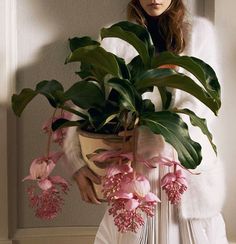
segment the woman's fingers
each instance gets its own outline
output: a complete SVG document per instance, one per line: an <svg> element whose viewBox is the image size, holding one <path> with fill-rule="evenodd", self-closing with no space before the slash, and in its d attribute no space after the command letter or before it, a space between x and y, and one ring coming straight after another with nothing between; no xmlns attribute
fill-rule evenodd
<svg viewBox="0 0 236 244"><path fill-rule="evenodd" d="M100 178L96 175L86 166L83 166L74 176L74 178L77 184L80 191L81 196L82 200L89 203L100 204L102 203L98 200L92 184L92 182L94 182L98 184L102 183L101 182Z"/></svg>
<svg viewBox="0 0 236 244"><path fill-rule="evenodd" d="M97 198L93 188L91 184L89 188L88 186L87 192L87 196L89 200L90 203L98 204L102 204L101 203Z"/></svg>
<svg viewBox="0 0 236 244"><path fill-rule="evenodd" d="M86 177L96 184L101 184L101 180L99 176L97 175L87 167L83 172L84 176Z"/></svg>

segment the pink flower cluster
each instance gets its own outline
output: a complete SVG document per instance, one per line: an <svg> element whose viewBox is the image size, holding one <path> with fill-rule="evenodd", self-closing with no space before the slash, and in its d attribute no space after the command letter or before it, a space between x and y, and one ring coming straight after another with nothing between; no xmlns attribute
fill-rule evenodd
<svg viewBox="0 0 236 244"><path fill-rule="evenodd" d="M177 204L180 202L182 194L187 190L187 183L186 179L183 175L181 170L177 170L176 172L172 173L168 173L162 178L161 183L162 188L164 189L168 197L168 199L171 203L172 204Z"/></svg>
<svg viewBox="0 0 236 244"><path fill-rule="evenodd" d="M48 149L48 155L34 159L31 164L29 171L29 175L24 178L23 181L27 180L31 180L35 181L38 185L30 185L27 189L28 196L29 202L30 207L34 209L35 213L35 216L41 219L48 220L55 218L61 211L64 203L63 194L67 194L69 190L69 185L67 181L59 175L55 176L50 176L57 163L61 159L64 154L63 152L49 153L49 147ZM60 129L57 131L53 132L51 128L51 124L57 119L62 118L68 118L67 114L63 113L61 117L55 117L49 120L45 123L43 127L43 131L48 134L49 138L49 146L51 145L51 137L54 142L62 146L63 140L65 136L66 130L64 129Z"/></svg>
<svg viewBox="0 0 236 244"><path fill-rule="evenodd" d="M127 231L137 232L138 228L145 223L143 214L149 217L154 216L155 206L160 201L158 197L150 191L150 184L147 178L143 175L136 173L131 166L131 164L134 160L133 153L129 152L124 153L122 150L99 150L94 153L90 159L97 163L112 162L106 169L106 174L103 178L103 193L105 198L110 206L109 212L114 218L114 222L120 232L129 232ZM174 168L174 173L167 173L161 180L161 186L165 191L171 204L177 204L180 202L182 194L187 190L187 182L180 169L176 171L177 167L185 168L177 162L161 156L157 156L149 159L136 158L136 162L141 163L151 169L156 167L157 165Z"/></svg>
<svg viewBox="0 0 236 244"><path fill-rule="evenodd" d="M152 217L154 214L156 204L160 201L157 196L150 191L150 183L144 175L138 174L135 172L131 166L132 153L123 153L120 151L104 151L92 157L91 159L97 162L103 162L111 158L118 158L118 162L115 162L106 168L107 172L103 179L103 190L104 196L107 200L110 207L109 212L114 218L114 222L120 232L124 233L129 231L133 232L137 232L138 228L145 223L143 214L146 214L146 216Z"/></svg>

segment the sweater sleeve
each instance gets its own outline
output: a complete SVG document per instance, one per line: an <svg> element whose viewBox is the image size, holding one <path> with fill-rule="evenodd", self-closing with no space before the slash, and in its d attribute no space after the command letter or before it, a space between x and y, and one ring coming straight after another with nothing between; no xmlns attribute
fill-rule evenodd
<svg viewBox="0 0 236 244"><path fill-rule="evenodd" d="M64 141L63 148L67 158L68 162L68 168L71 175L72 175L78 170L85 165L81 152L80 143L77 131L77 127L73 126L74 127L69 127L67 131L66 137ZM71 120L73 120L74 121L79 119L79 117L77 115L73 115Z"/></svg>
<svg viewBox="0 0 236 244"><path fill-rule="evenodd" d="M216 155L208 139L199 128L192 125L187 115L181 115L182 118L188 126L191 138L202 146L202 163L196 168L196 172L200 172L200 175L191 175L187 173L186 176L189 184L188 189L183 196L180 208L180 214L182 218L205 218L214 216L221 211L224 201L225 191L224 172L223 165L218 154ZM196 57L201 59L213 67L219 78L219 69L217 65L218 58L216 54L217 46L217 39L215 35L214 28L211 22L203 18L198 18L193 22L192 39L190 49L188 55ZM210 131L212 132L217 118L212 111L194 97L180 90L176 90L173 107L182 108L187 108L193 111L200 117L206 118L207 124Z"/></svg>
<svg viewBox="0 0 236 244"><path fill-rule="evenodd" d="M193 21L192 32L192 37L190 43L190 47L189 51L188 56L196 57L211 65L218 75L217 59L216 54L216 39L213 26L211 22L203 18L197 18ZM176 90L174 94L174 101L171 107L175 107L179 109L183 109L186 108L192 110L198 116L206 119L208 128L211 131L215 122L217 117L214 114L209 108L197 99L191 95L185 92L180 90ZM216 161L216 156L207 138L201 131L198 127L196 127L191 124L187 115L181 115L182 119L186 122L189 128L190 135L192 139L198 142L202 145L202 152L203 160L201 165L205 164L205 160L210 158L212 161ZM207 165L210 166L208 161Z"/></svg>

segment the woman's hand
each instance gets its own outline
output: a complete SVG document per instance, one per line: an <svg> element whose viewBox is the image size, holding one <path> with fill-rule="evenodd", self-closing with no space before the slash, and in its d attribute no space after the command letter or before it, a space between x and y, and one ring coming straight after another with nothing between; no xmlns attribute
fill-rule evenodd
<svg viewBox="0 0 236 244"><path fill-rule="evenodd" d="M88 202L88 203L101 204L101 203L97 198L96 194L94 190L92 182L96 184L101 184L101 179L95 173L90 170L88 166L83 166L75 173L74 173L73 177L77 184L80 191L81 196L82 200Z"/></svg>

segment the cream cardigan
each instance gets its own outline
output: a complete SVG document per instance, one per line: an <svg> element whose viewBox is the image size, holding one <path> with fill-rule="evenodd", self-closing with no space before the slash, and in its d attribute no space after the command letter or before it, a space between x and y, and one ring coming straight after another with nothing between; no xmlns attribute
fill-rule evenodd
<svg viewBox="0 0 236 244"><path fill-rule="evenodd" d="M183 196L179 209L180 214L183 219L206 218L212 217L216 215L221 211L224 200L225 191L223 167L221 161L216 156L208 140L197 127L193 127L186 116L181 116L188 125L191 137L202 145L202 154L203 158L200 166L194 171L202 173L198 176L187 174L186 175L189 184L188 189ZM194 56L199 58L210 64L214 69L218 71L216 53L216 41L214 32L214 28L211 23L206 19L197 17L192 20L192 30L187 47L183 55ZM196 99L184 92L179 90L172 90L172 102L171 107L188 108L192 110L201 117L207 118L208 126L210 129L214 122L215 118L213 113ZM68 158L70 168L72 173L76 171L85 164L81 157L80 146L75 127L70 127L64 144L64 150ZM100 45L108 51L113 53L120 57L124 58L127 63L131 61L137 54L136 50L126 42L117 38L105 38ZM144 96L152 100L156 107L156 110L159 110L161 105L160 96L158 96L158 90L154 89L153 93L149 92L144 94ZM160 140L162 140L161 136L159 135ZM72 119L76 119L75 115ZM166 144L167 148L170 146Z"/></svg>

